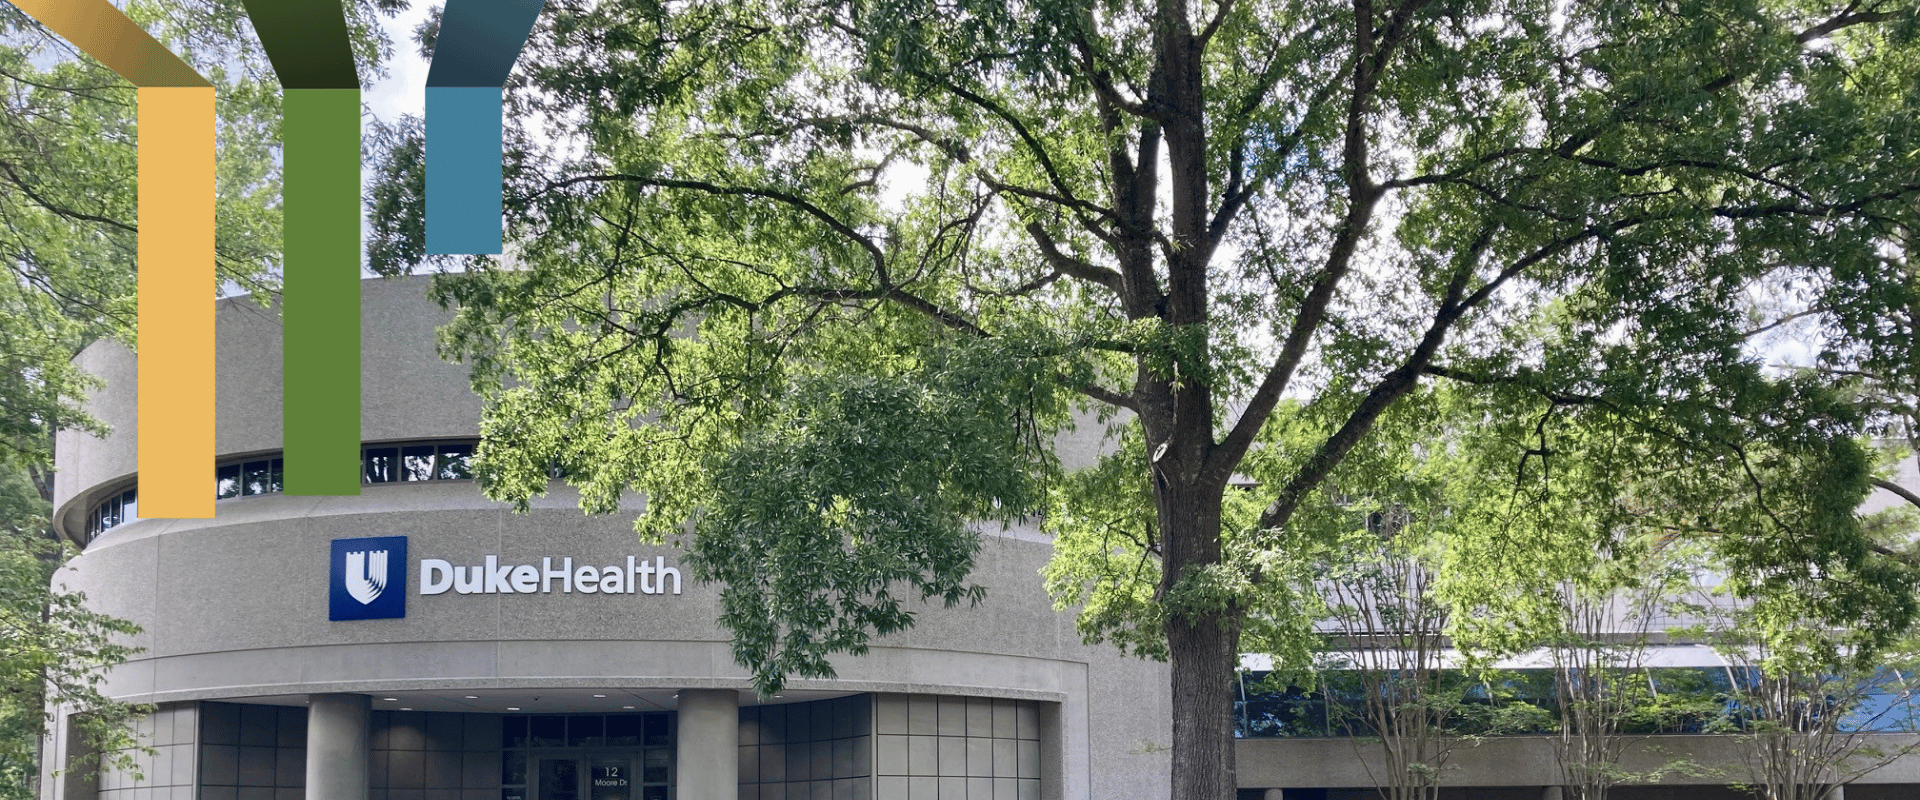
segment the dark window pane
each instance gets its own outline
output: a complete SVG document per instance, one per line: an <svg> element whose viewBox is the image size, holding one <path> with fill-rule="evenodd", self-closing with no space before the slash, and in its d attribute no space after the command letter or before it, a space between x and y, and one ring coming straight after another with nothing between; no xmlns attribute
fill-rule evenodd
<svg viewBox="0 0 1920 800"><path fill-rule="evenodd" d="M422 481L431 480L433 475L434 447L430 445L405 447L401 449L401 481Z"/></svg>
<svg viewBox="0 0 1920 800"><path fill-rule="evenodd" d="M242 470L242 496L250 496L264 494L269 492L271 463L268 459L244 463Z"/></svg>
<svg viewBox="0 0 1920 800"><path fill-rule="evenodd" d="M668 796L668 786L647 786L643 788L642 800L667 800Z"/></svg>
<svg viewBox="0 0 1920 800"><path fill-rule="evenodd" d="M523 716L504 716L503 721L503 730L502 747L507 748L527 747L527 718Z"/></svg>
<svg viewBox="0 0 1920 800"><path fill-rule="evenodd" d="M109 499L101 504L101 529L105 530L117 526L120 521L120 498L116 496Z"/></svg>
<svg viewBox="0 0 1920 800"><path fill-rule="evenodd" d="M562 716L534 716L529 719L529 734L528 745L534 747L556 747L565 745L566 718Z"/></svg>
<svg viewBox="0 0 1920 800"><path fill-rule="evenodd" d="M269 470L269 492L278 493L283 491L283 458L276 458L271 460Z"/></svg>
<svg viewBox="0 0 1920 800"><path fill-rule="evenodd" d="M523 784L527 783L527 754L523 752L505 752L503 756L503 766L501 783L506 785ZM522 739L524 739L525 721L521 718L519 727L522 732Z"/></svg>
<svg viewBox="0 0 1920 800"><path fill-rule="evenodd" d="M123 522L138 519L137 508L137 495L135 490L128 490L122 494L121 498L122 512L122 518Z"/></svg>
<svg viewBox="0 0 1920 800"><path fill-rule="evenodd" d="M668 760L668 751L664 749L651 749L644 752L643 771L642 779L644 783L669 783Z"/></svg>
<svg viewBox="0 0 1920 800"><path fill-rule="evenodd" d="M671 745L672 743L669 738L668 717L664 714L648 714L645 719L645 745Z"/></svg>
<svg viewBox="0 0 1920 800"><path fill-rule="evenodd" d="M541 800L578 800L580 779L578 764L574 759L556 759L549 758L538 760L538 779Z"/></svg>
<svg viewBox="0 0 1920 800"><path fill-rule="evenodd" d="M643 715L623 714L606 717L606 746L637 746L642 744Z"/></svg>
<svg viewBox="0 0 1920 800"><path fill-rule="evenodd" d="M240 465L227 465L216 469L216 499L222 499L240 496Z"/></svg>
<svg viewBox="0 0 1920 800"><path fill-rule="evenodd" d="M502 789L501 800L527 800L528 793L528 789L524 787L511 787Z"/></svg>
<svg viewBox="0 0 1920 800"><path fill-rule="evenodd" d="M470 463L473 444L461 444L439 445L436 480L463 480L471 478Z"/></svg>
<svg viewBox="0 0 1920 800"><path fill-rule="evenodd" d="M90 535L98 534L101 529L100 524L101 518L100 509L96 507L89 512L87 527L87 533Z"/></svg>
<svg viewBox="0 0 1920 800"><path fill-rule="evenodd" d="M366 483L371 484L390 482L398 480L398 448L370 448L364 451L363 462Z"/></svg>
<svg viewBox="0 0 1920 800"><path fill-rule="evenodd" d="M580 716L570 717L568 723L568 744L575 747L600 746L604 743L604 717L597 716Z"/></svg>

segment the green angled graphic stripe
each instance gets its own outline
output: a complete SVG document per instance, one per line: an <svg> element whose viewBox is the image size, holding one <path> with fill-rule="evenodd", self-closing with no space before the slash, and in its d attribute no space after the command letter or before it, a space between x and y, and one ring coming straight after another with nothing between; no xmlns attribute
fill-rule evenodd
<svg viewBox="0 0 1920 800"><path fill-rule="evenodd" d="M354 495L359 493L360 394L359 209L360 90L354 89L287 89L284 99L284 175L285 189L283 405L285 492L291 495Z"/></svg>
<svg viewBox="0 0 1920 800"><path fill-rule="evenodd" d="M287 89L360 88L341 0L242 0L282 86Z"/></svg>
<svg viewBox="0 0 1920 800"><path fill-rule="evenodd" d="M341 0L242 0L284 90L283 157L284 180L283 409L286 493L297 495L351 495L359 493L360 332L359 327L359 183L360 89Z"/></svg>

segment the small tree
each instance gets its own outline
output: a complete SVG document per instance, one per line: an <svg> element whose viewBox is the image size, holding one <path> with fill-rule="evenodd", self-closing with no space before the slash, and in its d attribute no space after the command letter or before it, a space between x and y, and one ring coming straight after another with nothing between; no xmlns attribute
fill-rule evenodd
<svg viewBox="0 0 1920 800"><path fill-rule="evenodd" d="M1787 673L1776 677L1762 669L1753 673L1758 677L1742 694L1751 713L1749 745L1741 751L1752 782L1770 800L1828 800L1837 788L1916 750L1914 745L1892 746L1872 732L1890 730L1915 731L1911 702L1914 689L1911 666L1903 669L1847 670L1838 674Z"/></svg>
<svg viewBox="0 0 1920 800"><path fill-rule="evenodd" d="M1910 642L1869 664L1850 658L1838 636L1810 631L1801 642L1785 643L1760 639L1729 650L1751 659L1752 666L1736 670L1738 704L1724 725L1740 732L1739 772L1732 776L1769 800L1830 800L1837 789L1920 748L1909 738L1891 739L1880 733L1920 731L1920 708L1914 707L1916 668L1920 668L1920 654Z"/></svg>
<svg viewBox="0 0 1920 800"><path fill-rule="evenodd" d="M1351 736L1356 748L1369 741L1379 744L1386 772L1372 777L1388 800L1431 800L1437 798L1443 772L1455 746L1472 683L1449 657L1445 637L1450 611L1432 591L1435 575L1430 563L1431 540L1420 535L1404 505L1389 505L1384 511L1369 516L1368 530L1353 535L1338 549L1322 587L1329 600L1328 638L1332 669L1321 672L1321 684L1331 721Z"/></svg>
<svg viewBox="0 0 1920 800"><path fill-rule="evenodd" d="M1616 560L1584 580L1570 580L1561 587L1560 598L1566 613L1566 628L1548 646L1554 669L1555 695L1560 721L1555 739L1557 761L1571 800L1606 800L1613 785L1636 778L1620 769L1622 755L1638 738L1627 734L1636 723L1665 716L1645 671L1649 642L1666 604L1676 596L1676 583L1685 579L1669 569L1634 569Z"/></svg>

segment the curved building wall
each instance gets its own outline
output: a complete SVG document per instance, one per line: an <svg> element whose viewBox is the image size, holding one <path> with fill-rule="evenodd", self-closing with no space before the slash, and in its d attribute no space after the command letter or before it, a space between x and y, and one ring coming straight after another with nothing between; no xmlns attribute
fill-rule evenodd
<svg viewBox="0 0 1920 800"><path fill-rule="evenodd" d="M862 796L918 800L1049 797L1164 797L1167 780L1165 668L1081 643L1070 616L1054 612L1036 574L1051 553L1049 543L1031 528L987 534L974 578L990 592L977 608L922 607L912 631L880 640L865 658L841 657L833 680L795 680L781 698L757 699L717 625L717 589L692 582L672 547L640 547L626 516L584 517L563 487L522 515L487 499L468 481L373 484L352 498L263 495L219 500L212 520L134 520L105 531L56 578L99 610L138 622L141 655L110 675L108 693L127 701L158 703L181 719L225 703L295 707L315 697L364 696L375 714L452 714L482 728L512 714L610 714L676 711L680 690L724 690L721 701L768 707L861 695L876 720L925 706L934 717L869 728L870 781ZM479 408L461 367L438 361L432 343L445 315L425 299L424 278L364 282L362 441L476 437ZM224 458L280 449L280 329L275 312L240 299L219 304L218 454ZM116 428L106 439L62 433L57 501L61 526L72 534L91 503L133 479L132 356L121 347L101 344L79 359L107 382L88 407ZM368 537L405 537L403 618L330 621L332 543ZM653 584L613 594L566 591L572 580L542 579L548 590L518 593L506 567L560 565L569 560ZM951 717L971 709L991 720L995 701L1033 704L1039 732L976 737ZM426 595L422 564L435 560L494 574L491 582ZM979 775L981 752L1021 752L1029 740L1047 779L1021 785L1016 761ZM689 775L695 767L684 752L676 763ZM232 745L277 753L273 744ZM753 759L767 746L741 744ZM646 565L678 570L672 579Z"/></svg>

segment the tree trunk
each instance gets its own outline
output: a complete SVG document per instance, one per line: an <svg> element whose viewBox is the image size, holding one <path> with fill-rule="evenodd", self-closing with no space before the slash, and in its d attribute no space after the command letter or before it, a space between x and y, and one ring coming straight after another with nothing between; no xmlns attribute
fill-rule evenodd
<svg viewBox="0 0 1920 800"><path fill-rule="evenodd" d="M1224 609L1188 614L1173 606L1164 625L1168 643L1172 712L1172 800L1234 800L1237 791L1233 728L1233 679L1238 662L1239 609L1231 604ZM1164 598L1184 574L1221 562L1221 493L1216 491L1163 487L1159 499L1165 554L1161 593Z"/></svg>
<svg viewBox="0 0 1920 800"><path fill-rule="evenodd" d="M1189 620L1176 617L1167 621L1172 707L1172 800L1233 800L1238 787L1234 762L1233 699L1229 665L1237 658L1238 620L1218 612Z"/></svg>

